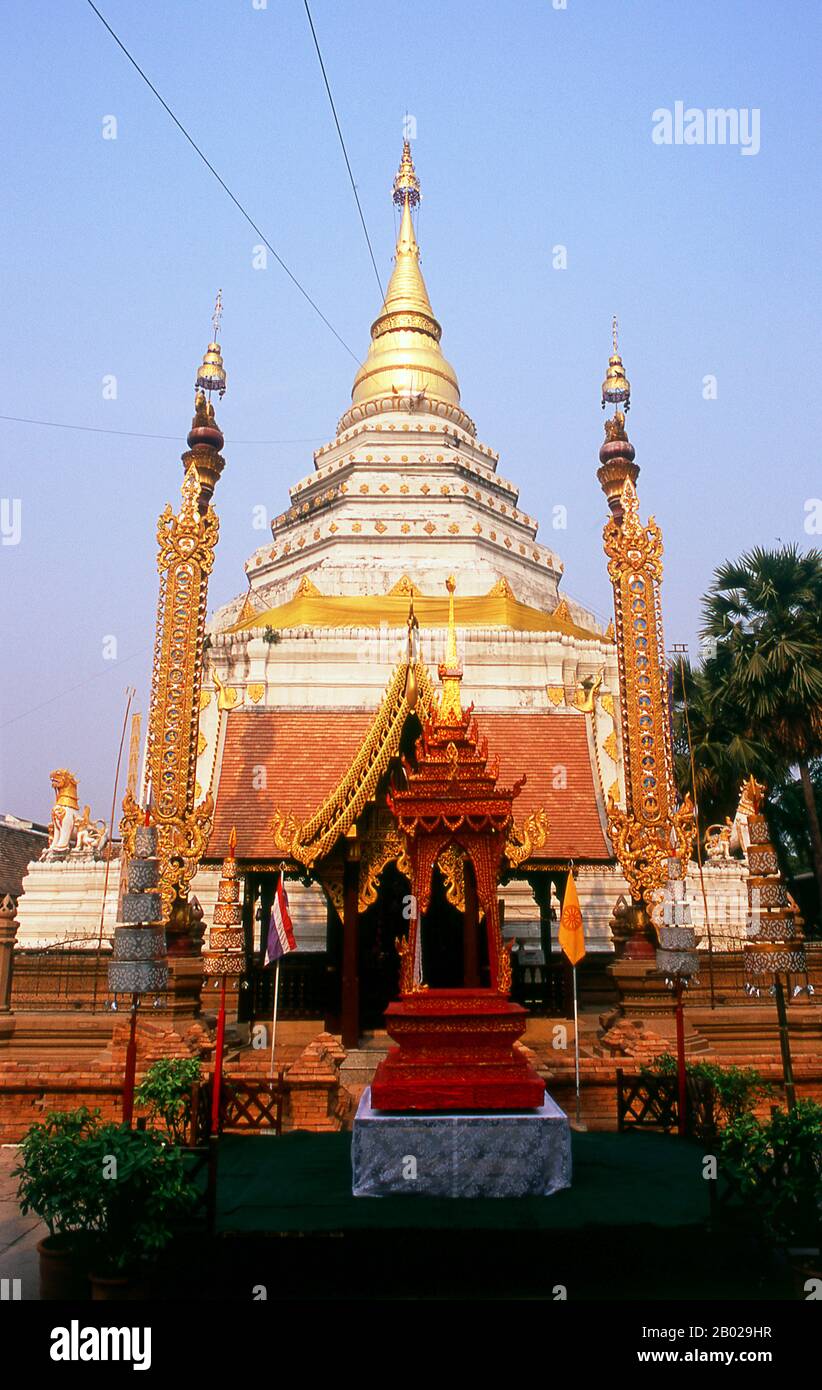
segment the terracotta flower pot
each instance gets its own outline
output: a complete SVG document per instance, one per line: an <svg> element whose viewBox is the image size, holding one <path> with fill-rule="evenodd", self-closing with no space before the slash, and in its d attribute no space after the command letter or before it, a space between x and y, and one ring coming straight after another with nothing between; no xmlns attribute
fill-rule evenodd
<svg viewBox="0 0 822 1390"><path fill-rule="evenodd" d="M86 1301L89 1296L88 1278L84 1258L70 1240L60 1236L49 1236L37 1243L40 1277L40 1298L44 1301Z"/></svg>
<svg viewBox="0 0 822 1390"><path fill-rule="evenodd" d="M128 1273L119 1275L107 1275L91 1273L89 1277L92 1301L144 1301L148 1296L144 1275Z"/></svg>

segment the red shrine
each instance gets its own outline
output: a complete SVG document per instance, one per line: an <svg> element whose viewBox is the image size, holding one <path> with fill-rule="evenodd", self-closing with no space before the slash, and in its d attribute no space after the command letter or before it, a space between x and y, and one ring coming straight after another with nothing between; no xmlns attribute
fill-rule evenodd
<svg viewBox="0 0 822 1390"><path fill-rule="evenodd" d="M489 769L487 740L480 738L472 706L464 713L459 699L462 668L457 659L453 602L454 582L451 577L448 647L439 671L442 688L439 704L416 742L415 763L402 759L402 785L393 785L386 801L405 839L410 867L412 913L408 935L397 943L401 957L400 998L387 1006L386 1029L396 1044L376 1071L370 1093L374 1109L391 1111L518 1110L540 1107L544 1100L545 1085L516 1044L526 1027L526 1010L508 999L511 984L510 947L502 939L498 898L499 870L513 819L513 802L524 784L524 777L510 789L498 787L498 758ZM455 848L464 867L463 986L456 988L430 988L424 981L423 919L431 906L433 871L444 851ZM478 930L484 917L484 942Z"/></svg>

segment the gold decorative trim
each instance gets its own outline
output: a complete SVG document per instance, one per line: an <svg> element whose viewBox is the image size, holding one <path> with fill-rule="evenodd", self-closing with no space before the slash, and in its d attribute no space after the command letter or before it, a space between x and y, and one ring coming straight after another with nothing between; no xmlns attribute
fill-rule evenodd
<svg viewBox="0 0 822 1390"><path fill-rule="evenodd" d="M408 574L402 574L394 586L394 588L388 589L388 598L394 599L398 598L409 599L417 599L420 595L420 591L408 576Z"/></svg>
<svg viewBox="0 0 822 1390"><path fill-rule="evenodd" d="M151 814L157 827L163 921L167 921L176 897L184 898L211 831L213 803L210 793L197 805L196 770L208 579L212 569L219 532L219 521L210 505L200 513L202 483L195 462L187 467L182 486L180 508L176 516L169 503L159 518L157 531L159 588L147 749L147 765L152 797ZM124 800L121 827L126 855L132 849L141 813L130 791Z"/></svg>
<svg viewBox="0 0 822 1390"><path fill-rule="evenodd" d="M613 729L603 741L601 746L603 751L612 761L616 761L618 751L616 733Z"/></svg>
<svg viewBox="0 0 822 1390"><path fill-rule="evenodd" d="M250 701L254 704L260 703L265 693L265 685L261 683L252 683L247 688L246 693Z"/></svg>
<svg viewBox="0 0 822 1390"><path fill-rule="evenodd" d="M465 856L456 844L452 843L443 850L438 857L437 862L442 874L447 900L461 913L465 913Z"/></svg>
<svg viewBox="0 0 822 1390"><path fill-rule="evenodd" d="M565 691L563 685L547 685L546 689L549 700L556 708L565 703Z"/></svg>
<svg viewBox="0 0 822 1390"><path fill-rule="evenodd" d="M359 863L358 908L361 914L377 899L379 880L386 866L390 863L396 863L398 871L411 880L411 866L407 856L405 839L393 825L386 829L385 833L373 839L364 839Z"/></svg>

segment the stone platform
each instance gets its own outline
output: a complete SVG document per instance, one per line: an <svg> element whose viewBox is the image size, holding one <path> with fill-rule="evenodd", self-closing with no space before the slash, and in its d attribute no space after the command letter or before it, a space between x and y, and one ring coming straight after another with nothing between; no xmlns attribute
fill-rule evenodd
<svg viewBox="0 0 822 1390"><path fill-rule="evenodd" d="M372 1109L370 1088L366 1088L361 1098L354 1123L352 1154L353 1196L416 1195L465 1198L547 1196L571 1186L571 1136L567 1117L545 1091L543 1104L536 1110L503 1114L392 1114Z"/></svg>

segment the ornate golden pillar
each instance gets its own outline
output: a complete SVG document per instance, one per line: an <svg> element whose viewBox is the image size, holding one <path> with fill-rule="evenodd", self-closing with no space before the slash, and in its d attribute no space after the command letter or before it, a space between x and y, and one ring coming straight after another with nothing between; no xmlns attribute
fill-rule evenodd
<svg viewBox="0 0 822 1390"><path fill-rule="evenodd" d="M188 890L211 831L213 804L210 792L195 805L197 748L208 585L220 524L209 502L225 463L220 452L225 440L216 422L210 394L224 395L226 380L218 339L221 299L218 294L214 317L214 333L195 381L195 413L182 461L184 468L180 507L176 514L169 503L159 518L157 531L159 587L147 745L144 809L127 792L121 826L126 857L132 853L135 828L147 813L157 827L163 921L185 932L188 927Z"/></svg>
<svg viewBox="0 0 822 1390"><path fill-rule="evenodd" d="M694 834L693 808L689 796L679 805L674 776L670 704L660 596L663 548L661 531L652 517L642 523L635 484L639 471L620 407L630 408L630 387L617 346L615 319L613 349L602 390L603 409L609 401L618 407L607 422L597 475L612 513L603 534L609 576L613 585L626 800L622 808L608 795L608 827L616 855L630 887L633 902L632 927L623 955L634 960L654 959L655 938L649 912L666 886L668 859L673 853L688 863Z"/></svg>

